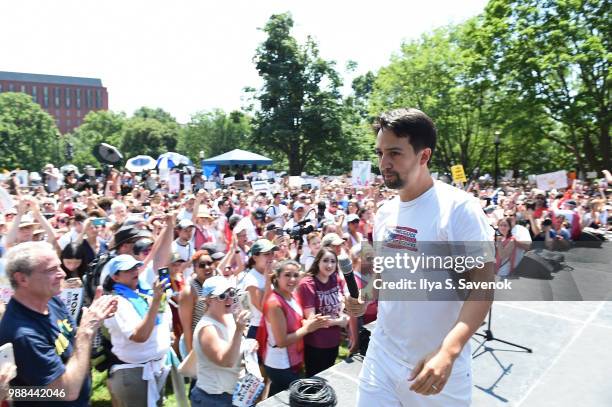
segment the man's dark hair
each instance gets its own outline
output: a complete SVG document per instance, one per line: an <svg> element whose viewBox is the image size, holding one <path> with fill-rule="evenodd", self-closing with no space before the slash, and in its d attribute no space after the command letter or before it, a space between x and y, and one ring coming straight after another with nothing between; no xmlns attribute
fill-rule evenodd
<svg viewBox="0 0 612 407"><path fill-rule="evenodd" d="M430 117L418 109L412 108L400 108L383 114L374 121L373 128L376 134L381 130L390 130L398 137L407 137L416 154L426 148L430 148L433 154L435 148L437 135L436 127Z"/></svg>

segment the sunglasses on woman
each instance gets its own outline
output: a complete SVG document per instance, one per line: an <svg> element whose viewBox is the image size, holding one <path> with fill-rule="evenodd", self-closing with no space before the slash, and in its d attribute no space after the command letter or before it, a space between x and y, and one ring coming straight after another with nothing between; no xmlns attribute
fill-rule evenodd
<svg viewBox="0 0 612 407"><path fill-rule="evenodd" d="M237 292L233 289L230 289L225 292L215 297L222 301L228 298L232 298L235 297L236 293Z"/></svg>

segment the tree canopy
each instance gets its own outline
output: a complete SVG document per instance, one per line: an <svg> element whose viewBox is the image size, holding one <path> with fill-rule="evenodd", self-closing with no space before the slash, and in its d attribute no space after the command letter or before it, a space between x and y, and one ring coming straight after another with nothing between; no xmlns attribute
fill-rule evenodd
<svg viewBox="0 0 612 407"><path fill-rule="evenodd" d="M7 92L0 94L0 167L11 170L17 168L27 169L31 171L38 171L48 163L62 164L62 160L60 141L60 134L53 118L41 108L39 104L34 103L28 94Z"/></svg>

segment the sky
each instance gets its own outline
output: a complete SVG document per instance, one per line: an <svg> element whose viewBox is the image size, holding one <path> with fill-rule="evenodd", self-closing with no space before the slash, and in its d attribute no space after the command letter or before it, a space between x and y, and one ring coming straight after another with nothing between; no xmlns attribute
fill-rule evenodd
<svg viewBox="0 0 612 407"><path fill-rule="evenodd" d="M350 83L353 77L386 65L393 54L398 52L402 43L443 25L461 22L482 12L487 0L378 0L374 1L292 0L177 0L171 1L149 0L1 0L0 8L0 71L6 71L100 78L109 92L109 108L114 111L123 111L130 115L141 106L160 107L169 112L184 124L197 112L219 108L229 111L246 106L244 87L259 87L261 83L252 60L258 45L266 39L261 29L271 15L290 11L294 21L293 34L302 44L308 34L317 40L322 58L334 61L345 82L344 93L350 92ZM348 74L345 69L347 61L355 61L358 65L354 72Z"/></svg>

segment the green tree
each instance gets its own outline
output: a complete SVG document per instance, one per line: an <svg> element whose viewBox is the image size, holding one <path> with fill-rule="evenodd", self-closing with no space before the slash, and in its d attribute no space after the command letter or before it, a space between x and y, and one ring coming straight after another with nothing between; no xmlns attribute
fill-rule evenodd
<svg viewBox="0 0 612 407"><path fill-rule="evenodd" d="M320 58L317 44L309 37L304 45L299 45L290 32L293 26L293 21L289 13L272 15L263 30L269 36L258 48L254 59L258 72L265 84L254 96L259 105L254 118L253 142L261 146L273 157L279 158L278 151L287 159L290 174L296 175L307 169L311 171L324 169L334 154L346 147L346 136L343 132L342 121L344 109L340 92L341 80L334 68L334 63Z"/></svg>
<svg viewBox="0 0 612 407"><path fill-rule="evenodd" d="M205 157L209 158L235 149L250 149L249 140L251 129L250 118L242 112L238 111L233 111L228 114L219 108L214 110L205 112L200 112L192 116L191 120L185 127L179 138L177 150L182 153L188 156L195 162L199 162L198 151L204 151Z"/></svg>
<svg viewBox="0 0 612 407"><path fill-rule="evenodd" d="M176 119L169 113L160 108L152 108L143 106L138 109L134 112L133 117L136 117L145 119L149 118L151 119L155 119L163 123L172 123L177 124Z"/></svg>
<svg viewBox="0 0 612 407"><path fill-rule="evenodd" d="M435 169L446 172L453 164L462 164L468 173L486 163L487 154L491 149L493 138L492 123L493 119L491 102L494 98L494 90L487 86L483 80L487 72L473 68L479 57L471 47L472 36L477 30L477 20L472 20L462 25L439 28L431 33L424 34L421 38L402 44L401 53L393 57L390 64L379 71L370 98L370 113L374 116L393 108L404 107L417 107L432 117L436 124L439 136L432 164Z"/></svg>
<svg viewBox="0 0 612 407"><path fill-rule="evenodd" d="M544 127L539 135L555 143L565 153L571 154L579 170L611 168L610 155L610 77L612 26L611 5L610 1L590 0L491 0L485 10L485 24L482 32L488 57L500 90L512 95L518 102L544 112L555 124L556 132Z"/></svg>
<svg viewBox="0 0 612 407"><path fill-rule="evenodd" d="M26 94L9 92L0 94L0 167L11 170L16 168L27 169L31 171L39 171L47 163L62 164L60 141L60 135L53 118L47 113Z"/></svg>
<svg viewBox="0 0 612 407"><path fill-rule="evenodd" d="M141 154L149 155L156 158L162 153L175 150L179 136L179 127L174 123L163 123L156 119L150 118L133 117L126 122L122 134L122 140L120 149L126 159Z"/></svg>
<svg viewBox="0 0 612 407"><path fill-rule="evenodd" d="M123 130L127 120L124 113L117 113L110 111L93 111L88 113L84 119L82 124L68 137L68 141L72 143L74 148L74 154L73 163L80 167L89 164L93 165L97 162L92 153L94 146L105 143L118 147L122 144Z"/></svg>

